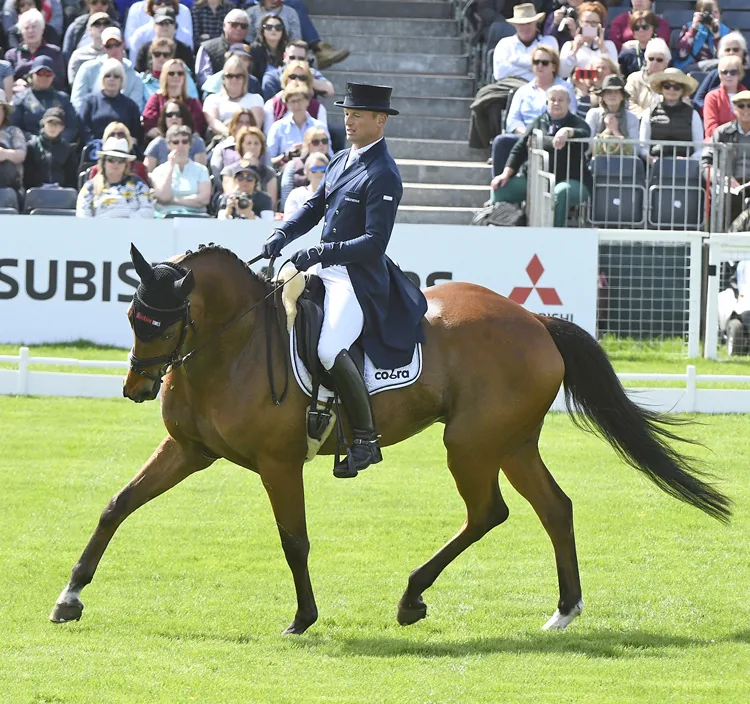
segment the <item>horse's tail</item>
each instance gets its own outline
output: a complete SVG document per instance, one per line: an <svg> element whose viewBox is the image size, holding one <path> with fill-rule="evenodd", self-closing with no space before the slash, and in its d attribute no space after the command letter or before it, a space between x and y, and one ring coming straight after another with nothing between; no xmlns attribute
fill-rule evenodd
<svg viewBox="0 0 750 704"><path fill-rule="evenodd" d="M565 366L564 383L566 405L574 423L582 429L600 433L624 461L643 473L661 489L670 495L695 507L723 522L729 522L732 500L699 477L707 475L695 467L695 460L681 455L667 441L692 442L679 436L669 428L686 422L669 416L642 409L627 396L605 352L595 339L577 325L561 319L538 316L549 332L562 357Z"/></svg>

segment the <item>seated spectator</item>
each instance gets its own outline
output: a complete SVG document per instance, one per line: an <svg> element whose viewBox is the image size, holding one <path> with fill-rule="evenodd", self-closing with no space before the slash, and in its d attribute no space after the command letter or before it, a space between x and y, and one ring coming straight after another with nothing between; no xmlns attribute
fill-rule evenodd
<svg viewBox="0 0 750 704"><path fill-rule="evenodd" d="M544 13L537 13L533 3L524 3L513 7L513 17L507 21L514 25L516 30L515 36L503 38L497 43L493 55L493 77L496 82L510 77L530 81L534 79L534 75L531 62L531 55L538 46L548 46L557 50L558 46L554 38L548 36L544 37L538 34L537 23L544 17Z"/></svg>
<svg viewBox="0 0 750 704"><path fill-rule="evenodd" d="M127 140L119 138L110 137L99 152L97 174L86 182L79 193L75 213L79 217L131 218L150 219L154 217L154 206L151 191L147 183L130 173L130 163L136 158L130 152Z"/></svg>
<svg viewBox="0 0 750 704"><path fill-rule="evenodd" d="M671 61L671 53L666 43L660 38L650 40L644 53L645 63L645 68L628 76L626 83L626 91L630 94L629 109L640 118L645 111L649 109L655 100L655 96L650 83L650 79L653 75L663 72L669 65Z"/></svg>
<svg viewBox="0 0 750 704"><path fill-rule="evenodd" d="M599 97L596 91L600 88L606 78L613 75L620 76L619 65L608 56L592 57L587 67L589 74L576 79L576 74L572 77L572 81L577 102L577 115L584 120L590 108L599 106Z"/></svg>
<svg viewBox="0 0 750 704"><path fill-rule="evenodd" d="M135 34L142 27L150 24L156 10L163 7L173 9L177 19L177 31L175 38L185 44L192 50L194 49L192 31L192 20L189 8L175 0L140 0L130 6L125 24L124 37L127 46L132 47ZM154 37L149 37L148 41Z"/></svg>
<svg viewBox="0 0 750 704"><path fill-rule="evenodd" d="M330 141L327 133L322 129L314 127L307 130L304 135L303 147L299 156L287 163L282 174L281 183L281 204L285 207L286 200L293 189L308 186L309 180L305 168L308 159L314 154L328 154L330 146Z"/></svg>
<svg viewBox="0 0 750 704"><path fill-rule="evenodd" d="M189 158L189 152L192 145L192 131L186 125L180 126L169 127L166 133L166 139L170 151L166 162L155 168L151 174L157 204L156 209L157 217L171 213L180 214L192 214L205 213L210 200L211 190L209 174L206 166L197 163Z"/></svg>
<svg viewBox="0 0 750 704"><path fill-rule="evenodd" d="M192 139L188 155L190 159L205 166L207 162L206 145L200 135L195 132L192 112L185 103L179 100L167 100L164 105L159 116L157 124L157 136L147 145L144 162L150 174L156 167L166 162L170 151L165 136L170 126L186 126L191 130Z"/></svg>
<svg viewBox="0 0 750 704"><path fill-rule="evenodd" d="M221 172L225 166L240 160L240 155L236 152L237 141L240 131L246 127L258 128L255 118L250 109L240 109L230 119L227 124L228 135L218 143L211 153L211 173L218 180ZM265 137L260 129L262 137L262 150L265 155Z"/></svg>
<svg viewBox="0 0 750 704"><path fill-rule="evenodd" d="M203 108L199 100L189 97L187 91L187 69L184 63L179 59L170 59L164 63L160 76L160 89L149 98L143 111L143 128L147 138L153 138L158 136L157 122L164 106L167 101L173 99L185 103L191 112L194 131L202 136L207 128L203 112Z"/></svg>
<svg viewBox="0 0 750 704"><path fill-rule="evenodd" d="M286 28L281 18L271 14L264 15L251 44L251 54L253 65L253 72L256 77L262 83L264 75L267 71L272 71L282 66L284 62L284 55L289 39Z"/></svg>
<svg viewBox="0 0 750 704"><path fill-rule="evenodd" d="M231 45L244 43L245 36L249 23L247 14L244 10L233 9L225 16L222 35L203 43L198 50L196 57L196 76L197 84L202 87L208 77L222 70L226 60L226 55ZM262 73L258 80L262 79Z"/></svg>
<svg viewBox="0 0 750 704"><path fill-rule="evenodd" d="M220 93L208 95L204 102L203 109L206 121L213 133L226 136L228 132L226 122L234 113L243 108L251 109L257 124L263 124L264 117L262 96L247 92L248 74L244 64L241 59L236 56L231 56L225 63L223 71L223 87Z"/></svg>
<svg viewBox="0 0 750 704"><path fill-rule="evenodd" d="M48 56L40 55L35 58L28 78L30 85L30 89L16 96L13 118L13 124L22 130L27 140L40 133L42 117L49 108L58 107L62 109L65 115L63 136L68 142L72 142L76 139L77 131L77 118L67 94L52 87L54 76L51 66L52 62Z"/></svg>
<svg viewBox="0 0 750 704"><path fill-rule="evenodd" d="M125 75L125 84L123 93L137 104L140 113L145 105L144 88L143 82L133 69L132 63L124 55L124 43L119 29L115 27L109 27L102 32L102 41L106 54L98 58L88 61L81 66L76 75L71 94L71 102L77 113L81 111L86 96L97 91L101 80L100 73L104 64L112 59L117 60L123 68Z"/></svg>
<svg viewBox="0 0 750 704"><path fill-rule="evenodd" d="M585 2L578 8L579 17L577 29L573 40L565 43L560 50L560 74L563 78L567 78L573 74L576 68L583 69L589 65L591 59L600 56L607 56L617 63L618 54L614 43L604 38L605 31L606 9L600 2Z"/></svg>
<svg viewBox="0 0 750 704"><path fill-rule="evenodd" d="M273 124L267 135L268 150L273 166L278 169L282 167L294 157L301 153L304 135L310 127L318 127L324 130L330 138L326 124L311 117L307 110L310 100L309 86L299 81L290 81L284 90L284 102L289 112ZM329 145L329 156L333 155Z"/></svg>
<svg viewBox="0 0 750 704"><path fill-rule="evenodd" d="M23 178L23 164L25 160L27 151L27 144L22 131L18 127L11 125L11 119L13 107L3 91L0 91L0 188L12 188L17 191L21 189Z"/></svg>
<svg viewBox="0 0 750 704"><path fill-rule="evenodd" d="M325 175L329 161L328 157L324 154L319 152L311 154L304 164L304 174L307 181L307 185L295 187L290 193L286 200L284 208L284 220L288 220L292 216L313 196L318 189Z"/></svg>
<svg viewBox="0 0 750 704"><path fill-rule="evenodd" d="M283 100L283 89L292 80L303 82L308 86L310 95L314 95L314 76L307 61L291 61L286 65L281 78L282 91L264 103L264 121L262 126L265 133L268 134L273 123L289 112ZM325 106L313 96L308 107L309 114L316 119L327 124L327 112Z"/></svg>
<svg viewBox="0 0 750 704"><path fill-rule="evenodd" d="M743 66L746 72L750 67L750 61L747 50L747 44L745 39L741 32L737 31L733 31L721 38L719 42L717 53L719 60L725 56L735 55L740 57ZM698 89L693 97L693 105L702 113L704 106L705 98L708 92L719 87L720 83L719 79L718 68L714 68L705 76Z"/></svg>
<svg viewBox="0 0 750 704"><path fill-rule="evenodd" d="M562 46L567 42L573 40L577 29L578 8L585 0L566 0L568 1L558 2L559 7L552 12L548 13L544 26L543 34L550 36L556 39L558 48Z"/></svg>
<svg viewBox="0 0 750 704"><path fill-rule="evenodd" d="M144 163L138 160L138 156L140 152L140 147L135 142L127 126L119 122L112 122L106 128L102 136L102 143L106 143L110 137L118 139L125 139L128 144L129 153L133 155L135 160L130 163L130 169L131 173L150 185L150 178L149 173ZM94 164L90 171L89 178L93 178L98 171L98 165ZM98 159L98 154L94 158Z"/></svg>
<svg viewBox="0 0 750 704"><path fill-rule="evenodd" d="M223 149L223 160L215 159L212 152L212 171L223 163L220 174L224 171L224 167L233 165L241 160L247 163L257 171L260 179L259 188L271 198L274 211L278 200L278 180L275 170L263 163L266 152L266 144L265 137L260 129L256 127L241 127L237 133L235 149ZM224 180L222 189L226 192L227 184Z"/></svg>
<svg viewBox="0 0 750 704"><path fill-rule="evenodd" d="M736 55L729 55L720 59L718 69L720 80L720 87L706 94L704 112L704 127L706 140L710 139L713 133L719 126L735 120L735 113L731 102L735 94L748 90L741 82L745 75L745 71L740 57Z"/></svg>
<svg viewBox="0 0 750 704"><path fill-rule="evenodd" d="M590 109L586 117L586 121L594 138L593 149L594 156L603 155L633 155L635 150L632 144L626 144L606 143L599 140L628 140L637 141L639 137L639 118L628 109L627 102L629 96L625 88L624 82L620 76L613 75L607 77L600 88L596 91L599 98L599 107Z"/></svg>
<svg viewBox="0 0 750 704"><path fill-rule="evenodd" d="M75 50L86 46L91 43L91 36L87 31L91 15L101 13L105 13L109 16L113 26L117 23L116 12L111 0L84 0L81 4L85 9L84 13L74 19L67 28L64 35L62 50L65 60L69 61Z"/></svg>
<svg viewBox="0 0 750 704"><path fill-rule="evenodd" d="M692 148L684 146L669 146L656 144L650 147L644 143L650 140L661 142L702 142L704 134L701 118L688 100L697 87L697 81L676 68L667 68L666 70L651 77L650 82L656 98L651 108L644 112L641 119L639 136L642 143L642 154L651 164L660 156L668 158L691 156ZM694 158L699 158L701 149L692 154Z"/></svg>
<svg viewBox="0 0 750 704"><path fill-rule="evenodd" d="M570 94L564 86L554 85L548 90L547 110L530 124L523 136L514 146L503 171L491 180L491 199L493 203L505 202L520 203L526 198L527 177L518 173L528 160L529 141L534 130L539 129L544 135L543 148L550 156L550 168L556 176L556 184L554 190L554 227L565 227L569 208L584 202L590 195L592 183L586 153L587 145L580 143L568 144L568 138L589 138L590 130L586 122L570 111Z"/></svg>
<svg viewBox="0 0 750 704"><path fill-rule="evenodd" d="M655 37L658 24L658 17L651 12L636 11L631 13L630 28L635 38L624 43L619 55L619 63L622 76L626 79L630 74L645 68L645 51L649 41Z"/></svg>
<svg viewBox="0 0 750 704"><path fill-rule="evenodd" d="M318 71L310 66L308 56L308 46L306 42L298 40L289 43L285 49L283 65L273 70L267 70L263 78L262 92L264 99L268 100L279 93L283 89L282 76L287 66L292 62L306 62L312 75L312 88L316 95L323 97L333 97L335 93L334 85Z"/></svg>
<svg viewBox="0 0 750 704"><path fill-rule="evenodd" d="M224 19L234 5L224 0L196 0L191 9L191 14L193 26L193 46L198 47L204 42L221 36Z"/></svg>
<svg viewBox="0 0 750 704"><path fill-rule="evenodd" d="M121 122L127 126L131 134L139 142L142 138L140 111L136 103L122 92L125 81L125 72L122 64L114 58L108 58L102 65L100 73L100 85L98 91L87 96L83 102L79 115L81 140L84 145L91 143L93 140L102 139L105 128L112 122Z"/></svg>
<svg viewBox="0 0 750 704"><path fill-rule="evenodd" d="M494 175L500 173L504 167L511 150L520 137L534 120L545 112L547 104L547 91L553 85L562 85L569 91L571 99L571 111L575 113L577 105L572 86L559 77L559 56L556 50L546 46L538 46L532 54L532 64L535 77L531 82L520 88L514 93L508 113L504 133L494 138L492 145L492 160Z"/></svg>
<svg viewBox="0 0 750 704"><path fill-rule="evenodd" d="M112 20L106 12L99 12L88 15L87 33L91 41L84 46L76 49L68 60L68 82L72 87L76 75L81 65L87 61L99 58L106 53L102 44L101 36L104 30L112 25Z"/></svg>
<svg viewBox="0 0 750 704"><path fill-rule="evenodd" d="M135 70L141 73L148 69L148 64L150 45L154 38L169 39L175 42L174 58L181 59L190 71L194 71L194 56L192 48L177 38L178 27L175 11L170 7L161 7L154 11L152 22L138 29L134 35L131 43L129 56L135 67Z"/></svg>
<svg viewBox="0 0 750 704"><path fill-rule="evenodd" d="M63 26L63 14L60 0L42 0L40 7L33 6L33 8L38 10L42 13L45 24L52 25L58 36L62 38ZM18 22L20 16L16 0L4 0L2 10L2 31L7 35ZM24 12L31 8L26 5Z"/></svg>
<svg viewBox="0 0 750 704"><path fill-rule="evenodd" d="M45 22L41 12L35 9L30 9L20 16L18 24L24 43L6 52L5 58L13 67L15 81L26 77L35 58L40 55L48 56L52 61L52 67L55 75L54 84L56 89L63 90L66 86L66 76L64 60L60 49L56 46L44 42L43 37Z"/></svg>
<svg viewBox="0 0 750 704"><path fill-rule="evenodd" d="M232 56L236 56L241 59L248 73L248 85L247 92L261 94L261 85L259 80L252 74L253 66L250 46L242 43L231 44L225 55L225 61ZM217 93L221 91L223 82L223 69L208 76L202 87L204 98L209 94Z"/></svg>
<svg viewBox="0 0 750 704"><path fill-rule="evenodd" d="M687 72L695 69L708 70L706 62L715 61L718 57L716 52L719 40L731 31L721 21L719 6L711 0L697 0L695 12L691 22L683 26L677 45L678 53L677 57L674 61L674 66ZM715 64L709 67L715 68Z"/></svg>
<svg viewBox="0 0 750 704"><path fill-rule="evenodd" d="M256 169L243 160L225 167L222 172L222 176L232 180L232 189L221 196L218 208L217 219L249 219L274 220L274 213L272 201L269 195L259 189L260 176Z"/></svg>
<svg viewBox="0 0 750 704"><path fill-rule="evenodd" d="M750 91L745 90L739 92L732 97L732 101L736 116L734 120L718 127L711 136L711 144L729 144L734 145L727 155L727 166L729 173L729 186L737 192L729 194L731 219L736 218L742 212L744 200L749 195L745 187L750 181L750 104ZM708 182L713 182L713 193L726 180L712 173L714 162L714 149L708 146L704 151L701 160L704 176Z"/></svg>
<svg viewBox="0 0 750 704"><path fill-rule="evenodd" d="M272 17L277 18L285 26L288 42L302 39L300 20L297 11L281 0L258 0L257 3L248 8L249 26L247 40L252 42L260 32L262 25Z"/></svg>
<svg viewBox="0 0 750 704"><path fill-rule="evenodd" d="M31 9L36 9L44 15L41 0L12 0L17 17L19 17L27 11ZM45 25L43 35L44 42L51 45L60 46L62 42L62 36L54 26L45 20ZM7 48L12 48L16 47L23 42L23 38L16 22L6 33L7 43ZM57 5L59 8L59 0L57 0Z"/></svg>
<svg viewBox="0 0 750 704"><path fill-rule="evenodd" d="M167 39L155 39L149 47L148 69L144 72L139 74L143 83L146 102L155 93L160 90L160 81L162 70L166 62L174 57L174 52L175 44L173 40ZM197 88L193 79L189 72L186 74L187 88L187 95L191 98L198 98L198 93Z"/></svg>
<svg viewBox="0 0 750 704"><path fill-rule="evenodd" d="M615 45L618 52L622 50L625 43L632 40L637 39L633 31L632 19L634 14L638 12L653 12L651 0L631 0L632 8L632 12L621 14L614 18L610 24L608 37ZM668 44L670 40L670 26L668 21L658 16L657 21L656 31L654 36L661 38Z"/></svg>
<svg viewBox="0 0 750 704"><path fill-rule="evenodd" d="M51 107L45 111L41 120L41 132L29 140L24 167L24 188L29 188L53 185L61 187L77 187L77 175L78 159L75 148L63 135L66 128L66 113L61 107Z"/></svg>

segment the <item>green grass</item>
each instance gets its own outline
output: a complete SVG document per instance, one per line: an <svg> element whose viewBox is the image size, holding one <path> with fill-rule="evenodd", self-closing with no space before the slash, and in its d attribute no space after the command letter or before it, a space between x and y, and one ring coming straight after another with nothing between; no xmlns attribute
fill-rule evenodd
<svg viewBox="0 0 750 704"><path fill-rule="evenodd" d="M328 458L316 460L306 471L312 576L321 618L302 638L281 637L294 612L294 592L265 494L256 475L220 461L128 518L113 540L93 583L83 592L84 620L56 627L46 619L108 498L132 476L164 434L157 404L134 405L123 400L78 400L0 397L3 451L0 455L0 618L0 702L4 704L215 703L297 702L372 703L471 702L595 704L742 703L750 701L750 630L747 605L750 580L750 474L747 470L750 442L744 417L705 417L689 432L711 449L699 449L736 503L736 518L728 528L667 497L620 462L604 443L575 429L564 415L550 416L543 434L543 453L556 479L573 500L586 611L564 634L539 631L556 605L557 583L550 543L532 509L500 478L511 512L510 519L461 556L425 595L429 618L407 629L395 624L395 607L410 572L460 527L464 510L446 467L439 426L385 453L385 462L348 482L333 479Z"/></svg>

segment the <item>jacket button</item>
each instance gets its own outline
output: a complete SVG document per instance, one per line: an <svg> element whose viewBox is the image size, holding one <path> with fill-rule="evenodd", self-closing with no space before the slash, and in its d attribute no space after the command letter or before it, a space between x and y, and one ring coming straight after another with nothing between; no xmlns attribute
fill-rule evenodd
<svg viewBox="0 0 750 704"><path fill-rule="evenodd" d="M324 220L324 229L327 225L327 222L328 221Z"/></svg>
<svg viewBox="0 0 750 704"><path fill-rule="evenodd" d="M326 209L329 209L330 205L328 204L326 204Z"/></svg>
<svg viewBox="0 0 750 704"><path fill-rule="evenodd" d="M337 210L336 209L335 214L339 214L339 210Z"/></svg>
<svg viewBox="0 0 750 704"><path fill-rule="evenodd" d="M333 233L336 233L337 232L336 228L333 228Z"/></svg>

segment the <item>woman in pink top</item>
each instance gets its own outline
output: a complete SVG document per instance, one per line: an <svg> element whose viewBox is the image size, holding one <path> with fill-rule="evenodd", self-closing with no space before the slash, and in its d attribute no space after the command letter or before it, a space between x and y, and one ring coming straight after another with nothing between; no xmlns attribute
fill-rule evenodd
<svg viewBox="0 0 750 704"><path fill-rule="evenodd" d="M142 113L143 129L147 138L154 138L160 135L157 126L159 117L166 103L170 100L179 100L187 106L191 113L195 133L201 136L205 135L206 123L201 102L195 98L190 98L187 93L186 67L183 61L179 59L170 59L164 63L160 76L160 89L149 98Z"/></svg>
<svg viewBox="0 0 750 704"><path fill-rule="evenodd" d="M609 28L608 37L616 46L618 53L621 51L624 43L635 38L630 25L631 13L624 13L614 18L611 23ZM668 21L660 17L658 19L658 25L655 36L659 37L669 44L670 38L670 26ZM652 11L652 4L651 0L631 0L633 11Z"/></svg>
<svg viewBox="0 0 750 704"><path fill-rule="evenodd" d="M705 133L705 138L709 139L717 128L723 124L734 121L736 117L731 101L734 95L739 92L747 89L741 82L745 73L741 58L736 55L727 55L720 59L718 69L720 83L719 87L707 93L705 100L703 113Z"/></svg>

